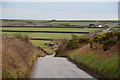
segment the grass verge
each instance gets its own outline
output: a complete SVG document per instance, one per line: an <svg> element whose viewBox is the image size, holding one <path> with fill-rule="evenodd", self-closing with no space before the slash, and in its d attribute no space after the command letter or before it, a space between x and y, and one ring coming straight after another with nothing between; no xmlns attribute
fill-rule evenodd
<svg viewBox="0 0 120 80"><path fill-rule="evenodd" d="M71 61L74 63L80 68L87 72L91 75L98 79L105 78L115 78L116 80L120 78L120 74L119 70L118 59L119 56L117 55L118 53L117 47L112 47L111 50L107 51L102 51L94 50L87 47L89 46L87 46L74 50L69 50L65 52L59 53L56 54L57 57L66 57Z"/></svg>

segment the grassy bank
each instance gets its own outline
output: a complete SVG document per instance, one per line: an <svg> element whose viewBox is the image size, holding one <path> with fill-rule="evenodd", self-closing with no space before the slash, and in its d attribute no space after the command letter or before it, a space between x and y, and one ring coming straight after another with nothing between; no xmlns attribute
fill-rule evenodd
<svg viewBox="0 0 120 80"><path fill-rule="evenodd" d="M76 65L84 70L92 75L96 78L120 78L120 74L119 69L120 65L119 64L118 57L120 57L118 54L118 52L120 44L119 39L120 41L119 37L120 33L118 32L113 32L115 31L107 33L106 33L100 36L95 36L89 39L87 38L80 38L76 37L69 41L64 42L59 48L56 52L58 54L54 55L58 57L66 57L76 64Z"/></svg>
<svg viewBox="0 0 120 80"><path fill-rule="evenodd" d="M39 56L40 57L45 56L45 53L41 50L39 50L29 42L30 41L22 38L21 39L19 38L14 38L12 39L7 36L3 36L2 39L2 74L3 80L5 79L6 80L6 78L29 78L30 74L30 71L32 68L33 63L35 62L37 57Z"/></svg>
<svg viewBox="0 0 120 80"><path fill-rule="evenodd" d="M119 72L118 62L118 58L117 53L118 53L117 51L113 52L115 56L111 57L110 54L110 50L109 52L105 52L94 50L88 50L86 51L82 49L84 48L81 48L73 51L68 51L64 53L58 54L55 56L64 57L70 58L74 61L76 62L74 63L80 64L82 64L78 66L88 67L87 68L87 69L92 71L90 72L93 74L98 74L103 77L108 78L116 78L120 77ZM94 76L97 77L98 79L98 76ZM109 57L107 56L108 54L109 56ZM99 78L101 78L100 76Z"/></svg>

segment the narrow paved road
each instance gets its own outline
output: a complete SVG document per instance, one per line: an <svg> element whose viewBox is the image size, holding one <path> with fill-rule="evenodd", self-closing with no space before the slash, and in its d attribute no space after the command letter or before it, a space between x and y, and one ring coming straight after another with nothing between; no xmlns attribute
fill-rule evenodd
<svg viewBox="0 0 120 80"><path fill-rule="evenodd" d="M56 57L52 57L55 55L51 55L51 56L42 57L38 58L36 63L33 69L31 76L31 78L94 78L82 70L80 69L74 64L70 62L65 58Z"/></svg>

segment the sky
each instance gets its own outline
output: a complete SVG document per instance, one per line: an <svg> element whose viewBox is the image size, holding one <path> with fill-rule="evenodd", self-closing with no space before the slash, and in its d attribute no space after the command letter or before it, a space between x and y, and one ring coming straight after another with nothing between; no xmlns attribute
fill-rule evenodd
<svg viewBox="0 0 120 80"><path fill-rule="evenodd" d="M119 0L0 0L3 2L119 2Z"/></svg>
<svg viewBox="0 0 120 80"><path fill-rule="evenodd" d="M53 19L60 20L114 20L118 19L118 2L9 2L6 1L2 2L2 19L27 19L44 20L49 20Z"/></svg>

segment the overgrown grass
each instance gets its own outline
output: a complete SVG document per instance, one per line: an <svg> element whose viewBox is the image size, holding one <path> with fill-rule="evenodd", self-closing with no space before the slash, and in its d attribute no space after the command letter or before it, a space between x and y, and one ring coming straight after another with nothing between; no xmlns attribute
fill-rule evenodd
<svg viewBox="0 0 120 80"><path fill-rule="evenodd" d="M34 46L30 43L29 42L25 42L23 39L23 36L21 41L21 36L16 35L18 36L12 39L8 37L4 38L6 37L3 38L2 43L2 78L5 78L5 79L2 80L6 80L6 78L10 78L13 78L11 79L9 80L11 80L14 78L29 78L30 77L30 73L29 75L31 69L34 62L36 61L37 57L41 57L45 56L45 53L41 50L39 50ZM20 79L16 79L18 80Z"/></svg>
<svg viewBox="0 0 120 80"><path fill-rule="evenodd" d="M55 56L62 57L68 57L73 58L71 59L79 63L83 64L88 67L89 67L89 70L90 68L93 72L97 72L100 73L100 74L105 76L107 78L120 78L119 70L118 63L118 57L117 56L109 58L107 58L105 59L100 56L101 55L88 53L85 54L81 53L77 54L79 53L74 53L74 51L69 51L71 52L60 53L62 54L58 54Z"/></svg>
<svg viewBox="0 0 120 80"><path fill-rule="evenodd" d="M91 69L96 72L96 71L107 77L112 78L116 78L120 77L119 73L118 69L119 71L118 66L118 57L114 57L110 58L102 59L100 55L91 54L87 53L89 54L78 54L76 55L75 53L71 53L66 56L68 56L72 58L72 59L85 65Z"/></svg>

